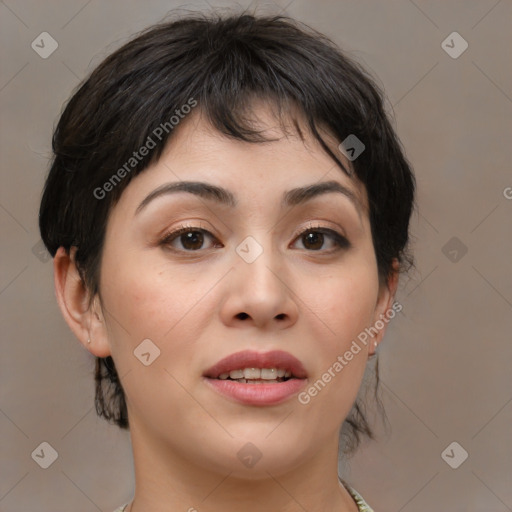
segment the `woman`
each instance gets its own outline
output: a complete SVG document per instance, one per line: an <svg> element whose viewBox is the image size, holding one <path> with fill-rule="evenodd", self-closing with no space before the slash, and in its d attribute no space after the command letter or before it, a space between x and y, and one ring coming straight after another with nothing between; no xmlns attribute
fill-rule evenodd
<svg viewBox="0 0 512 512"><path fill-rule="evenodd" d="M56 128L53 141L54 157L41 202L40 229L44 242L54 259L55 287L62 314L78 339L96 359L96 412L122 428L130 428L136 483L133 501L118 509L126 512L195 511L297 511L352 512L372 509L337 472L338 455L353 452L363 436L373 437L358 393L367 367L391 319L402 306L394 302L399 275L413 260L407 253L409 220L414 204L415 179L384 111L382 95L369 76L324 36L288 18L241 15L208 16L197 14L149 28L103 61L70 99Z"/></svg>

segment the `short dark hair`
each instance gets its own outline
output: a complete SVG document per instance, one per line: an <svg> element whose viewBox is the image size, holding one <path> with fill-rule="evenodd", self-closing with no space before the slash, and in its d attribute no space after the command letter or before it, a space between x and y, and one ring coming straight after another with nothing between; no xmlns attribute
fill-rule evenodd
<svg viewBox="0 0 512 512"><path fill-rule="evenodd" d="M224 14L194 13L150 27L106 58L75 91L62 113L52 138L53 158L40 205L39 223L42 239L52 257L61 245L68 252L76 246L75 260L81 276L92 297L99 293L99 272L107 220L110 212L133 177L158 160L173 131L170 120L182 106L196 102L197 107L218 131L233 138L256 143L266 140L250 121L249 100L256 98L271 102L279 114L291 105L298 107L311 133L346 174L351 174L321 136L319 129L325 129L339 141L355 135L365 146L364 151L351 163L356 177L365 185L369 201L369 216L380 281L384 282L393 270L393 259L398 259L401 273L414 264L408 249L408 226L414 204L415 178L385 111L383 94L367 71L341 51L330 39L307 26L285 16L273 15L258 16L244 12ZM124 392L111 356L96 359L96 411L122 428L129 428ZM374 437L364 412L364 405L358 398L344 424L349 452L356 448L362 436ZM149 138L155 143L150 151L134 160L133 154L148 143Z"/></svg>

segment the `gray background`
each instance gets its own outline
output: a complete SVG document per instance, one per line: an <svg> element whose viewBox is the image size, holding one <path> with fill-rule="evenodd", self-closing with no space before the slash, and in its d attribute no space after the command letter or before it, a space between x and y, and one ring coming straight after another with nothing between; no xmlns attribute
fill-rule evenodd
<svg viewBox="0 0 512 512"><path fill-rule="evenodd" d="M380 350L384 400L392 430L379 429L379 442L368 443L343 467L344 475L378 512L430 512L434 510L500 512L512 510L511 463L512 388L510 375L512 318L511 225L512 199L511 146L512 78L510 62L512 7L511 1L288 1L252 3L260 12L287 13L326 33L375 74L386 91L397 129L417 174L419 208L411 222L418 270L402 281L397 298L405 307L391 324ZM209 8L203 1L186 4L168 1L127 2L6 0L0 3L2 68L0 72L1 136L1 180L0 219L3 238L0 286L2 350L0 436L1 447L0 506L1 511L109 511L132 498L133 476L129 435L97 418L93 406L93 360L70 333L59 312L54 297L51 263L39 249L37 210L50 152L51 130L73 88L102 58L126 41L131 34L162 18L172 7ZM49 469L42 469L30 455L45 440L59 453ZM59 43L56 51L44 60L30 45L45 30ZM470 46L457 58L450 57L440 44L456 30ZM455 470L440 455L455 440L470 456ZM231 7L236 3L210 1L210 5ZM462 452L457 448L448 454L457 462ZM460 41L448 41L455 51L461 50Z"/></svg>

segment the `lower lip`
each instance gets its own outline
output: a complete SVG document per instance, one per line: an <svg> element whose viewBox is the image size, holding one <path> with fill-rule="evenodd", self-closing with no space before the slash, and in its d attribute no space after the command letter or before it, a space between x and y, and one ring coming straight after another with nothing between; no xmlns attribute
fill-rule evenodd
<svg viewBox="0 0 512 512"><path fill-rule="evenodd" d="M207 384L219 393L240 403L251 405L274 405L282 402L297 394L306 385L306 379L301 379L293 378L282 382L263 384L253 384L241 383L230 380L223 380L219 379L205 378Z"/></svg>

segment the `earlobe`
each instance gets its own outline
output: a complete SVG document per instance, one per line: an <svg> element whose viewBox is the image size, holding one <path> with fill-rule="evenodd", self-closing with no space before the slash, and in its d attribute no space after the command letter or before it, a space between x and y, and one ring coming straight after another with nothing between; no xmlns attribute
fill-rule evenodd
<svg viewBox="0 0 512 512"><path fill-rule="evenodd" d="M72 247L69 253L61 246L56 253L53 260L55 293L61 312L65 320L75 335L88 351L99 357L105 357L111 354L106 331L106 327L101 314L98 313L96 301L93 308L91 304L90 295L79 273L74 260L76 248Z"/></svg>

